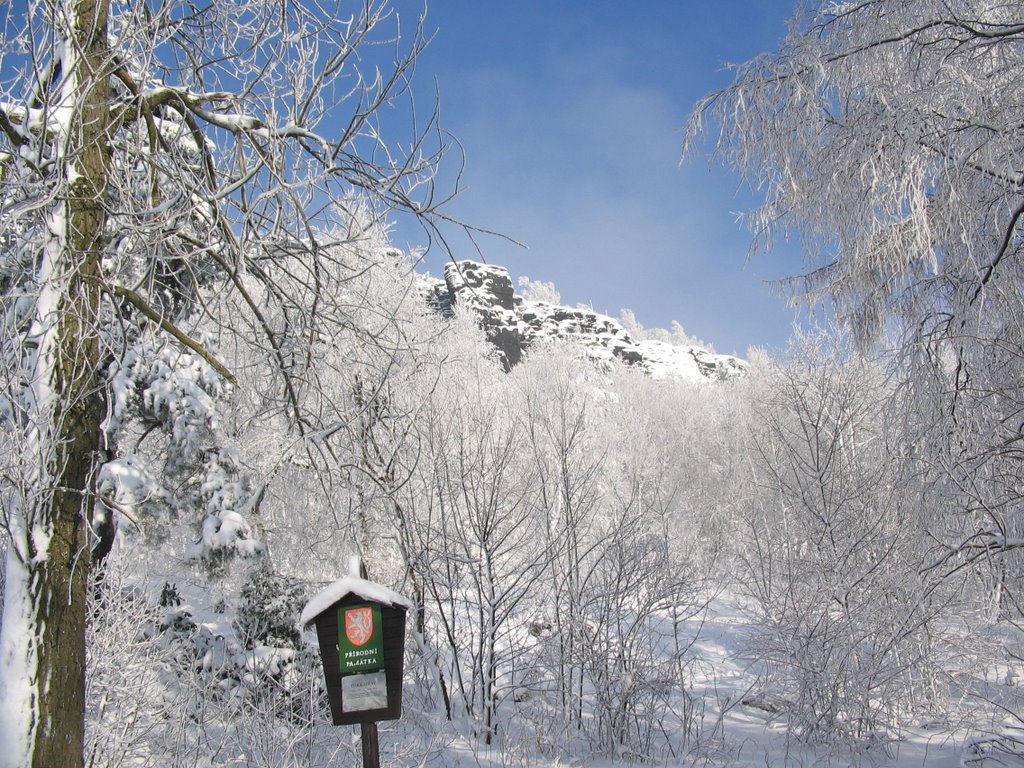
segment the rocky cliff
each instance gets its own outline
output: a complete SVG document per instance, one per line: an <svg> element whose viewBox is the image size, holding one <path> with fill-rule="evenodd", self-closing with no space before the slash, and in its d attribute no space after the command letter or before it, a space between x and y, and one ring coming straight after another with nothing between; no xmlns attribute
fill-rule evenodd
<svg viewBox="0 0 1024 768"><path fill-rule="evenodd" d="M516 295L507 268L470 261L462 261L447 264L443 280L424 276L420 290L431 307L445 315L451 315L456 307L468 309L475 313L487 337L499 350L506 366L510 368L520 361L525 350L544 339L563 339L579 345L595 360L614 366L616 362L643 370L655 378L676 378L699 382L728 379L742 374L748 364L733 356L715 354L700 347L646 339L634 339L618 320L591 310L528 300Z"/></svg>

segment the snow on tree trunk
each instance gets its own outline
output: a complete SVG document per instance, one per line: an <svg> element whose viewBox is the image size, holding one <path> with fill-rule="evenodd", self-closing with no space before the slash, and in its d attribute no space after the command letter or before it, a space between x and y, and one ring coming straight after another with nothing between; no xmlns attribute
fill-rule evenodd
<svg viewBox="0 0 1024 768"><path fill-rule="evenodd" d="M28 736L33 719L34 703L32 680L28 672L29 650L25 641L31 636L32 608L29 598L27 571L14 546L9 546L5 564L5 586L2 623L0 623L0 743L5 746L0 754L5 766L25 765L28 761Z"/></svg>

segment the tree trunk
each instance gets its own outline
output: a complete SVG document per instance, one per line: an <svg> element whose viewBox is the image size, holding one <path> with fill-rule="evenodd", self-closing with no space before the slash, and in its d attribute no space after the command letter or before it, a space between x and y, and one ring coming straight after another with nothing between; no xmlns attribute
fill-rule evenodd
<svg viewBox="0 0 1024 768"><path fill-rule="evenodd" d="M107 48L107 0L68 0L66 11L71 22L63 67L65 77L53 99L69 110L70 118L61 150L66 198L57 204L51 224L53 239L41 257L40 291L36 322L38 349L35 375L34 416L27 460L33 463L38 485L25 500L17 544L7 571L22 581L11 593L21 605L5 606L3 664L16 668L19 687L6 690L20 700L7 711L19 716L16 746L0 755L0 764L46 768L82 765L84 744L86 599L89 574L89 517L92 506L92 482L99 449L103 407L97 372L99 361L98 325L101 272L107 216L105 201L109 170L109 113L108 96L110 60ZM19 619L8 628L6 616Z"/></svg>

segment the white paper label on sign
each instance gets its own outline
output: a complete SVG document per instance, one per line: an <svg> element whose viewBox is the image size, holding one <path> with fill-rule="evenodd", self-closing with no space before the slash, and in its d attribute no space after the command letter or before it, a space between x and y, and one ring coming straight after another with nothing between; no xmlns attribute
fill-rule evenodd
<svg viewBox="0 0 1024 768"><path fill-rule="evenodd" d="M384 671L350 675L342 677L342 708L344 712L354 712L387 708L387 695L386 676Z"/></svg>

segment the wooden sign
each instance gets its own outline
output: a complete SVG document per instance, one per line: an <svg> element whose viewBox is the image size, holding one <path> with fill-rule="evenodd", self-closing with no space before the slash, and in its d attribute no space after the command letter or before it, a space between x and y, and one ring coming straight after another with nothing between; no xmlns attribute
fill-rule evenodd
<svg viewBox="0 0 1024 768"><path fill-rule="evenodd" d="M401 706L406 611L410 606L405 598L377 584L353 577L345 577L311 600L302 614L301 624L315 623L323 664L333 724L340 725L399 719Z"/></svg>

